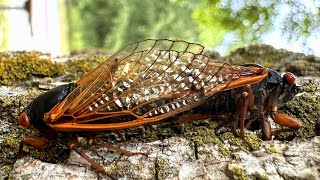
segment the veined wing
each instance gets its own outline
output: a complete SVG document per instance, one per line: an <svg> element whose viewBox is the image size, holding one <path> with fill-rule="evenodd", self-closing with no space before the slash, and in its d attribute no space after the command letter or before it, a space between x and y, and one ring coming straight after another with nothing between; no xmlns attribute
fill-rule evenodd
<svg viewBox="0 0 320 180"><path fill-rule="evenodd" d="M111 130L132 127L151 122L155 122L193 108L199 105L212 96L226 88L231 82L240 78L235 76L239 71L243 72L247 71L252 74L255 74L247 68L234 68L227 64L214 63L205 55L203 46L183 41L161 40L145 40L127 46L115 54L79 80L77 88L67 96L63 102L53 108L47 115L52 123L51 127L61 130L69 129L86 130L89 123L91 130Z"/></svg>

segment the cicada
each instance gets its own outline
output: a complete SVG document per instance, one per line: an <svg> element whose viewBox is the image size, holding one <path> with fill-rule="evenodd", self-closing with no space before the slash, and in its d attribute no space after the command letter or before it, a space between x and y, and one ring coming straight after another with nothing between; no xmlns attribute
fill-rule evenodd
<svg viewBox="0 0 320 180"><path fill-rule="evenodd" d="M270 115L280 125L295 129L301 126L298 121L286 115L277 113L278 103L279 98L287 101L295 95L295 90L294 76L290 73L286 73L283 77L264 67L255 65L233 66L226 63L218 63L210 58L202 45L179 40L175 41L164 39L146 39L126 46L85 75L77 82L60 86L46 92L38 97L26 107L19 117L20 125L27 127L32 125L45 135L42 137L26 136L22 143L31 146L42 149L50 142L54 134L61 132L71 132L74 137L79 134L86 136L84 132L117 131L160 121L201 107L201 114L198 119L202 119L213 113L207 107L219 104L234 106L228 110L233 116L234 122L239 122L242 133L246 122L253 118L261 120L266 139L270 139L272 133L271 128L266 117ZM70 138L69 148L74 150L91 163L94 168L99 172L105 173L102 167L88 157L76 147L77 143L76 138ZM87 136L89 144L95 144L95 139ZM232 101L221 101L223 97L232 97ZM128 151L112 148L129 155ZM253 93L259 93L258 97ZM204 113L203 109L209 110Z"/></svg>

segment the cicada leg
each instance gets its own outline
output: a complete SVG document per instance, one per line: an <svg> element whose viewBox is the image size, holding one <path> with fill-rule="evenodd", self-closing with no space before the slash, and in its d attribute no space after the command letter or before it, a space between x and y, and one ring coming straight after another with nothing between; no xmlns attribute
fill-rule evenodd
<svg viewBox="0 0 320 180"><path fill-rule="evenodd" d="M84 152L77 148L78 142L76 137L69 139L69 144L68 144L70 149L75 151L76 152L82 157L89 162L95 171L102 174L107 176L112 179L118 179L114 177L110 174L106 172L102 166L101 166L96 162L85 154Z"/></svg>
<svg viewBox="0 0 320 180"><path fill-rule="evenodd" d="M270 140L272 135L276 135L282 132L286 132L295 130L301 127L302 126L301 122L294 118L288 115L280 113L277 113L278 108L277 101L278 94L280 93L279 88L274 88L270 93L270 94L267 100L267 104L270 116L273 120L275 123L279 124L282 128L285 127L287 128L283 129L280 129L272 130L270 126L270 132L264 132L264 134L269 133L270 135Z"/></svg>
<svg viewBox="0 0 320 180"><path fill-rule="evenodd" d="M254 99L251 87L250 85L246 85L244 88L244 90L240 95L236 102L236 107L237 107L236 111L233 116L232 116L234 120L233 127L233 133L241 138L245 144L247 144L250 149L253 150L255 149L244 137L245 122L247 113L249 109L250 110L253 109L254 105ZM238 121L239 123L240 128L240 132L239 136L236 132L237 124Z"/></svg>
<svg viewBox="0 0 320 180"><path fill-rule="evenodd" d="M239 121L240 127L240 137L243 138L244 138L244 131L245 121L245 117L247 113L248 105L248 94L247 92L243 92L241 95L240 100L239 98L238 104L240 105L239 110L236 114L238 115L237 117Z"/></svg>
<svg viewBox="0 0 320 180"><path fill-rule="evenodd" d="M123 137L123 133L122 135L121 132L117 130L114 130L116 131L112 131L118 136L116 137L120 138L121 142L125 142L126 140L124 136Z"/></svg>
<svg viewBox="0 0 320 180"><path fill-rule="evenodd" d="M250 113L254 115L250 115L249 119L248 117L246 124L245 122L245 129L248 129L252 123L260 118L260 115L257 113L252 111Z"/></svg>
<svg viewBox="0 0 320 180"><path fill-rule="evenodd" d="M272 112L271 117L275 122L283 127L283 126L288 128L282 129L277 129L272 131L272 135L276 135L283 132L288 132L293 131L299 129L302 125L302 123L296 119L288 115L280 113L273 113Z"/></svg>
<svg viewBox="0 0 320 180"><path fill-rule="evenodd" d="M236 105L237 103L237 109L235 113L235 117L236 121L238 121L240 125L240 137L243 138L244 138L245 121L247 113L248 110L253 108L254 104L254 98L251 86L250 85L246 85L244 91L245 92L242 92L240 97L238 99Z"/></svg>
<svg viewBox="0 0 320 180"><path fill-rule="evenodd" d="M244 138L245 121L247 113L247 111L253 108L254 106L254 98L252 89L250 85L246 85L244 88L244 91L240 94L237 95L239 96L236 100L236 106L237 108L235 112L229 117L233 120L220 124L216 129L216 132L222 127L226 125L231 124L233 125L233 132L237 132L235 131L236 127L236 123L239 122L240 126L240 132L239 136L242 138Z"/></svg>
<svg viewBox="0 0 320 180"><path fill-rule="evenodd" d="M194 121L204 120L212 118L212 115L208 115L194 114L189 114L191 115L187 115L179 117L178 121L182 123L184 123Z"/></svg>
<svg viewBox="0 0 320 180"><path fill-rule="evenodd" d="M95 138L91 136L92 137L88 137L88 145L91 146L95 146L107 148L112 150L118 152L127 156L140 155L144 155L144 156L148 155L146 153L138 152L132 152L127 150L121 149L122 148L116 146L109 143L103 142L102 144L102 140L101 140L97 138ZM89 143L90 141L90 145Z"/></svg>
<svg viewBox="0 0 320 180"><path fill-rule="evenodd" d="M19 146L18 159L22 158L23 156L23 146L26 145L30 147L32 147L38 150L43 150L50 142L47 138L34 136L24 136L24 137L21 142Z"/></svg>
<svg viewBox="0 0 320 180"><path fill-rule="evenodd" d="M262 138L265 140L271 140L272 138L272 129L270 123L266 118L263 112L262 113L262 109L259 110L261 110L260 113L261 125L262 131L261 129L262 133Z"/></svg>

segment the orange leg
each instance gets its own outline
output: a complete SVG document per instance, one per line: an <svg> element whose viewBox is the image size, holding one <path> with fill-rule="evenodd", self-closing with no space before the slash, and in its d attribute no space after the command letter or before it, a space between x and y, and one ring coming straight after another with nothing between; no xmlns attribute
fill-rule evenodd
<svg viewBox="0 0 320 180"><path fill-rule="evenodd" d="M179 117L178 121L182 123L188 122L201 120L205 120L213 117L211 116L213 115L209 115L193 114L189 114L191 115L187 115Z"/></svg>
<svg viewBox="0 0 320 180"><path fill-rule="evenodd" d="M103 142L102 144L101 140L97 139L100 141L98 142L92 137L93 138L88 141L88 142L92 142L93 143L87 145L95 145L95 146L107 148L112 150L118 152L127 156L140 155L145 155L143 156L147 155L146 153L138 152L133 152L122 149L119 147L113 145L109 143Z"/></svg>
<svg viewBox="0 0 320 180"><path fill-rule="evenodd" d="M245 91L241 93L241 95L237 101L237 109L234 115L234 116L236 120L235 122L237 122L238 120L240 128L240 133L239 135L242 140L246 143L251 150L254 150L253 146L245 139L244 140L244 136L245 122L248 109L252 109L254 105L253 103L254 98L252 93L250 93L250 91L252 92L250 85L247 85ZM233 127L234 134L236 134L235 128L236 128L234 125L234 129ZM233 124L236 125L235 123Z"/></svg>
<svg viewBox="0 0 320 180"><path fill-rule="evenodd" d="M251 111L250 113L254 114L253 113L256 115L251 115L247 120L246 124L245 125L245 129L248 129L253 122L257 120L259 119L257 118L261 117L257 114L256 113L256 112Z"/></svg>
<svg viewBox="0 0 320 180"><path fill-rule="evenodd" d="M222 127L227 124L233 123L231 124L235 125L236 122L239 122L240 126L240 135L238 135L242 138L244 138L245 121L248 109L252 109L254 106L254 99L253 92L250 85L246 85L244 91L245 92L242 92L240 96L236 101L237 101L236 104L237 108L235 113L234 114L231 118L233 119L232 121L220 124L216 129L216 132ZM234 127L233 127L234 129L236 128Z"/></svg>
<svg viewBox="0 0 320 180"><path fill-rule="evenodd" d="M279 94L279 88L274 88L269 94L267 101L267 111L270 115L274 122L282 126L287 128L285 129L270 130L270 136L278 134L282 132L292 131L297 129L301 127L302 126L301 122L294 118L288 115L283 114L281 113L277 113L278 108L277 103L277 98Z"/></svg>
<svg viewBox="0 0 320 180"><path fill-rule="evenodd" d="M265 140L271 140L272 138L272 129L270 123L266 118L262 111L262 109L260 113L261 122L262 134L262 138Z"/></svg>
<svg viewBox="0 0 320 180"><path fill-rule="evenodd" d="M44 148L48 145L50 141L47 139L43 137L31 136L25 136L22 141L24 145L26 145L34 148L38 150L40 150Z"/></svg>
<svg viewBox="0 0 320 180"><path fill-rule="evenodd" d="M240 137L243 138L244 138L245 121L248 109L252 109L254 106L254 98L252 90L250 85L246 85L245 88L244 92L242 92L240 97L237 102L237 110L235 114L236 116L236 120L239 121L240 125Z"/></svg>
<svg viewBox="0 0 320 180"><path fill-rule="evenodd" d="M70 149L75 151L76 152L91 164L92 166L97 172L105 175L112 179L118 179L114 177L110 174L105 171L102 166L101 166L85 154L84 152L77 148L78 143L76 138L72 138L71 140L70 138L69 145L68 143Z"/></svg>
<svg viewBox="0 0 320 180"><path fill-rule="evenodd" d="M245 92L249 93L248 94L247 98L248 96L248 107L249 109L253 109L254 105L254 98L253 91L250 85L246 85L245 88Z"/></svg>
<svg viewBox="0 0 320 180"><path fill-rule="evenodd" d="M43 137L31 136L24 136L24 137L19 146L18 159L22 158L23 156L23 146L26 145L30 147L32 147L38 150L43 150L50 142L49 140Z"/></svg>
<svg viewBox="0 0 320 180"><path fill-rule="evenodd" d="M122 135L120 131L116 130L112 132L114 132L117 136L119 139L120 137L121 142L125 142L126 140L124 136Z"/></svg>
<svg viewBox="0 0 320 180"><path fill-rule="evenodd" d="M245 117L247 113L248 105L248 94L247 92L243 92L239 100L239 104L240 106L238 114L238 118L240 125L240 137L243 138L244 138L244 131L245 121Z"/></svg>
<svg viewBox="0 0 320 180"><path fill-rule="evenodd" d="M71 138L69 142L69 147L70 149L75 151L81 156L88 161L97 172L106 175L112 179L117 179L112 176L112 175L108 173L98 164L84 153L84 152L77 148L78 143L77 138ZM118 152L127 156L138 155L146 155L145 153L137 152L131 152L120 148L111 144L107 143L103 142L105 143L98 142L96 141L98 138L94 136L88 136L87 138L87 142L89 146L95 146L107 148Z"/></svg>
<svg viewBox="0 0 320 180"><path fill-rule="evenodd" d="M275 112L271 113L271 118L278 124L282 126L287 127L286 129L278 129L271 132L273 133L271 134L276 135L282 132L286 132L295 130L299 129L302 125L302 123L296 119L288 115L280 113L276 113Z"/></svg>

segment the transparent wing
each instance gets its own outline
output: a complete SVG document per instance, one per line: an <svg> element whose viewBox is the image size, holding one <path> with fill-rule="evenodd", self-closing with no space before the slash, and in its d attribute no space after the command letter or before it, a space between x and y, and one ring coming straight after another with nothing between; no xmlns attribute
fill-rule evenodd
<svg viewBox="0 0 320 180"><path fill-rule="evenodd" d="M224 89L230 82L234 76L234 70L230 65L226 64L213 63L204 53L204 47L198 44L189 43L184 41L158 40L145 40L127 46L115 54L79 80L78 86L74 91L70 93L64 101L54 108L49 113L52 122L71 120L75 123L102 123L100 124L127 122L135 120L146 121L156 121L179 113L190 109L201 104L205 100Z"/></svg>

